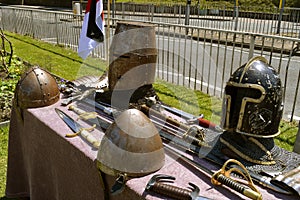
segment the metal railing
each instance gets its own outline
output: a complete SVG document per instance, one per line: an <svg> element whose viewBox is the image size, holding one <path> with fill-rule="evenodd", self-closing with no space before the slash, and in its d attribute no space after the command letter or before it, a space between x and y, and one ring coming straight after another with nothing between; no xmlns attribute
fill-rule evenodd
<svg viewBox="0 0 300 200"><path fill-rule="evenodd" d="M195 90L199 90L210 95L218 97L222 97L226 81L228 81L230 74L254 56L259 55L264 56L278 72L281 78L284 90L284 98L285 106L284 110L285 118L289 115L292 120L295 115L299 116L300 104L299 100L300 58L297 52L300 39L262 34L248 33L236 31L189 26L160 22L155 22L148 21L156 26L156 36L158 52L157 67L156 71L157 77L177 85L181 85ZM83 16L70 13L23 9L4 7L0 7L1 29L25 35L29 35L37 39L67 47L77 51ZM122 19L112 18L110 32L111 37L93 51L92 55L107 60L106 49L110 44L111 38L114 34L114 28L117 22Z"/></svg>
<svg viewBox="0 0 300 200"><path fill-rule="evenodd" d="M127 3L121 2L123 3L113 3L111 6L111 13L114 18L122 19L143 20L157 22L162 22L162 16L164 16L163 22L185 25L189 24L189 25L209 28L213 28L238 31L255 33L259 33L285 36L289 37L300 38L300 8L284 8L284 9L281 15L280 9L275 7L242 7L211 5L209 6L205 4L201 5L194 5L174 4L170 5L166 4L147 4ZM81 12L84 12L87 2L88 1L73 1L73 5L76 3L80 3ZM190 13L187 20L186 13ZM107 9L107 4L104 4L104 8Z"/></svg>

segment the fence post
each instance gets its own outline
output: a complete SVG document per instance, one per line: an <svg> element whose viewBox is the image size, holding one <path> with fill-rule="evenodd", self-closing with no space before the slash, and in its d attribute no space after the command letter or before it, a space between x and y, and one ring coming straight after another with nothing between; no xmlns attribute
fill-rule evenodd
<svg viewBox="0 0 300 200"><path fill-rule="evenodd" d="M178 15L179 13L178 24L182 23L181 22L181 5L179 5Z"/></svg>
<svg viewBox="0 0 300 200"><path fill-rule="evenodd" d="M123 1L121 4L122 15L122 19L126 18L125 17L125 6Z"/></svg>
<svg viewBox="0 0 300 200"><path fill-rule="evenodd" d="M251 37L250 40L249 52L248 59L249 61L253 56L254 55L255 41L256 35L251 34L250 37Z"/></svg>
<svg viewBox="0 0 300 200"><path fill-rule="evenodd" d="M17 20L16 9L13 9L14 17L17 22ZM14 23L14 32L17 33L18 33L17 30L17 23Z"/></svg>
<svg viewBox="0 0 300 200"><path fill-rule="evenodd" d="M185 24L186 26L189 25L190 12L190 8L191 0L187 0L186 10L185 15ZM186 28L186 34L188 34L188 28Z"/></svg>
<svg viewBox="0 0 300 200"><path fill-rule="evenodd" d="M280 7L280 12L278 20L277 34L280 34L281 24L283 14L284 10L284 8L285 0L283 0L279 3L281 4Z"/></svg>
<svg viewBox="0 0 300 200"><path fill-rule="evenodd" d="M32 36L35 40L35 30L34 21L33 14L33 10L30 11L31 21L31 26L32 32Z"/></svg>
<svg viewBox="0 0 300 200"><path fill-rule="evenodd" d="M1 19L2 25L2 29L5 30L4 25L3 11L3 8L1 6L0 10L1 8Z"/></svg>
<svg viewBox="0 0 300 200"><path fill-rule="evenodd" d="M239 12L239 8L237 5L235 8L235 13L234 11L235 15L234 13L235 17L235 25L234 29L236 32L238 28L238 24Z"/></svg>
<svg viewBox="0 0 300 200"><path fill-rule="evenodd" d="M298 90L299 86L300 76L300 71L299 69L298 76L298 81L296 87L294 99L292 110L290 120L291 123L293 121L294 113L297 101Z"/></svg>
<svg viewBox="0 0 300 200"><path fill-rule="evenodd" d="M150 21L153 21L154 19L154 11L155 9L154 4L151 4L151 17Z"/></svg>
<svg viewBox="0 0 300 200"><path fill-rule="evenodd" d="M151 14L151 4L148 4L148 21L150 21L151 17L150 18Z"/></svg>
<svg viewBox="0 0 300 200"><path fill-rule="evenodd" d="M58 26L57 13L55 13L55 22L56 36L56 40L58 46L59 44L59 39Z"/></svg>
<svg viewBox="0 0 300 200"><path fill-rule="evenodd" d="M185 25L189 25L190 10L190 8L191 0L187 0L186 10L185 15Z"/></svg>
<svg viewBox="0 0 300 200"><path fill-rule="evenodd" d="M298 132L297 133L295 142L293 152L300 154L300 122L299 120L298 128Z"/></svg>
<svg viewBox="0 0 300 200"><path fill-rule="evenodd" d="M112 18L115 18L115 0L112 0L112 2L111 6L112 4L111 8Z"/></svg>

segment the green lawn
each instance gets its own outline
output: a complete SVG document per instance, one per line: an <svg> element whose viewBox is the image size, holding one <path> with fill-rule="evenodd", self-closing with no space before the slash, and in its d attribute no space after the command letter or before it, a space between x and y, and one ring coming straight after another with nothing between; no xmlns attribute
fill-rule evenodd
<svg viewBox="0 0 300 200"><path fill-rule="evenodd" d="M13 46L14 54L32 64L38 65L66 79L72 80L84 75L96 74L100 76L107 67L107 63L99 59L91 58L83 61L77 54L71 50L39 41L33 39L29 37L11 33L5 32L7 38L12 42ZM196 115L203 113L206 119L208 119L218 124L220 120L221 110L221 100L214 97L209 96L198 91L194 91L180 86L176 86L159 80L157 80L154 87L158 95L162 101L170 105L181 109ZM5 188L7 155L8 127L0 128L0 199L5 199L4 194ZM283 133L275 139L278 145L291 151L296 138L297 128L297 123L295 122L290 123L282 121L280 129Z"/></svg>
<svg viewBox="0 0 300 200"><path fill-rule="evenodd" d="M6 127L0 127L0 200L1 198L2 200L1 196L2 198L4 196L6 179L7 158L7 154L8 138L8 126L4 126Z"/></svg>

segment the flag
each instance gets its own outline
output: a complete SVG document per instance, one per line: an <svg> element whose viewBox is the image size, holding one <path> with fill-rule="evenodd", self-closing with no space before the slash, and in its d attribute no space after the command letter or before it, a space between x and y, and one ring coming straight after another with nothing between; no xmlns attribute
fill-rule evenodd
<svg viewBox="0 0 300 200"><path fill-rule="evenodd" d="M103 42L104 38L104 16L102 0L88 0L88 3L86 9L86 14L85 14L81 32L79 42L78 51L78 55L84 59L88 56L93 49L101 42Z"/></svg>

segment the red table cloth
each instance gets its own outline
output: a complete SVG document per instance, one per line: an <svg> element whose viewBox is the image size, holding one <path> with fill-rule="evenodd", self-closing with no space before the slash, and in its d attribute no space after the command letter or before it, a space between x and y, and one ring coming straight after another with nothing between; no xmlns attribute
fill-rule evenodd
<svg viewBox="0 0 300 200"><path fill-rule="evenodd" d="M72 132L56 113L54 108L59 108L64 111L73 118L79 118L72 111L68 111L66 107L61 107L60 101L55 104L47 107L23 110L23 120L17 115L14 108L11 117L8 153L7 180L6 197L30 197L31 200L77 200L75 199L89 200L104 199L104 193L101 185L101 181L97 167L97 150L80 137L66 138L65 135ZM206 174L188 165L179 159L174 159L166 153L165 164L158 172L142 177L128 180L124 191L114 196L110 195L110 199L168 199L161 196L146 192L145 188L151 177L155 174L164 174L174 176L176 179L174 185L185 188L187 187L189 182L196 184L200 189L200 195L213 199L249 199L241 194L224 187L211 185L210 177ZM265 188L258 187L264 199L299 199L299 196L289 196L277 193ZM91 133L100 141L104 132L97 129ZM107 184L109 189L114 183L115 177L106 175ZM217 169L203 160L199 159L200 162L211 169ZM80 121L85 127L90 125Z"/></svg>

